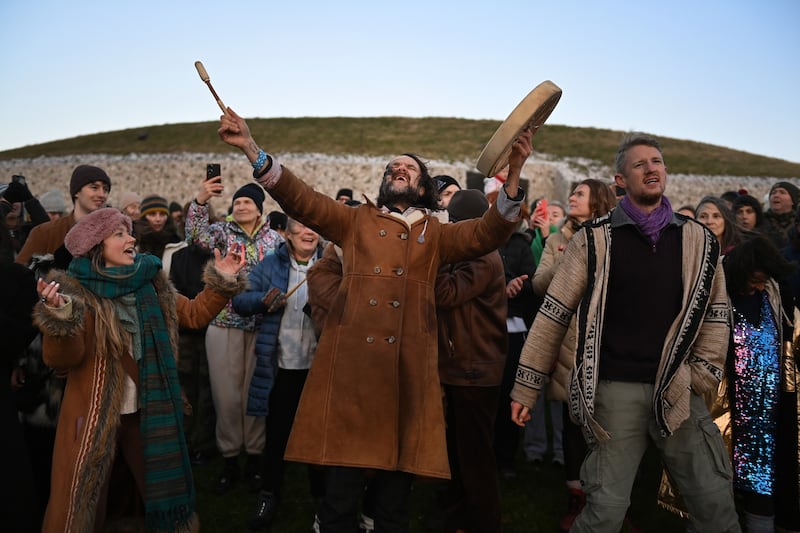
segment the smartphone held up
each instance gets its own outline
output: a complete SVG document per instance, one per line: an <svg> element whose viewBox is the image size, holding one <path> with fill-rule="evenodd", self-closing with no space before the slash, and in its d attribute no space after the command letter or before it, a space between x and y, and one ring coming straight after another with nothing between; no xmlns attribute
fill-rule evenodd
<svg viewBox="0 0 800 533"><path fill-rule="evenodd" d="M221 175L221 164L207 164L206 172L207 170L206 180L208 180Z"/></svg>
<svg viewBox="0 0 800 533"><path fill-rule="evenodd" d="M535 209L534 214L536 218L542 218L545 220L547 220L549 216L548 209L548 203L546 198L541 198L537 204Z"/></svg>

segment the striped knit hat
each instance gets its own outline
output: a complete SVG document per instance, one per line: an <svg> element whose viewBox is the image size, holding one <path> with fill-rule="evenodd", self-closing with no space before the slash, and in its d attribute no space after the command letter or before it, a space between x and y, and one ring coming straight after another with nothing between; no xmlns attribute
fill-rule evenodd
<svg viewBox="0 0 800 533"><path fill-rule="evenodd" d="M143 218L150 213L155 213L160 211L168 215L169 215L168 203L166 199L157 195L151 195L144 198L141 202L140 208L141 218Z"/></svg>

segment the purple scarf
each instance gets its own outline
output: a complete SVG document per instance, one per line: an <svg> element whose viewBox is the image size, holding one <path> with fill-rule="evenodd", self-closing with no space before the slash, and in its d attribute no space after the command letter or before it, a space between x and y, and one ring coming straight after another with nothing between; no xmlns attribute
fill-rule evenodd
<svg viewBox="0 0 800 533"><path fill-rule="evenodd" d="M654 246L657 242L661 232L669 223L673 216L673 211L670 202L666 196L662 196L660 206L648 215L633 204L626 195L619 204L622 209L629 217L651 241Z"/></svg>

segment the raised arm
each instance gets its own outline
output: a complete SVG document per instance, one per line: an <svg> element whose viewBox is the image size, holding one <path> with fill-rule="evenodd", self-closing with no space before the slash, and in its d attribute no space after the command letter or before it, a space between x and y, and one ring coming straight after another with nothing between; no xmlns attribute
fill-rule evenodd
<svg viewBox="0 0 800 533"><path fill-rule="evenodd" d="M532 152L532 146L531 142L532 134L530 128L526 128L519 136L512 146L511 152L509 156L509 170L506 182L504 188L509 198L517 198L522 168L525 162Z"/></svg>
<svg viewBox="0 0 800 533"><path fill-rule="evenodd" d="M232 146L239 148L247 157L251 163L256 163L262 150L256 143L251 134L248 126L245 120L235 112L232 108L228 107L226 111L220 118L220 126L218 130L218 134L223 141ZM267 164L266 159L261 166L254 170L259 170Z"/></svg>

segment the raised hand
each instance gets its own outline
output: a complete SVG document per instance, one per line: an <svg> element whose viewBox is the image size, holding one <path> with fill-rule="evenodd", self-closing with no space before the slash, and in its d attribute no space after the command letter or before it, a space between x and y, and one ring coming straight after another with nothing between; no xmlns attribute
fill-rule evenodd
<svg viewBox="0 0 800 533"><path fill-rule="evenodd" d="M532 154L532 148L531 139L533 134L530 128L525 128L520 134L512 145L511 152L509 156L509 168L508 177L505 186L506 193L513 197L517 195L522 167L527 159Z"/></svg>
<svg viewBox="0 0 800 533"><path fill-rule="evenodd" d="M225 257L223 259L220 252L218 249L214 249L215 259L215 266L217 270L223 273L231 275L236 275L246 265L244 245L234 244L231 247Z"/></svg>
<svg viewBox="0 0 800 533"><path fill-rule="evenodd" d="M222 176L217 176L208 180L204 178L199 187L198 192L195 198L199 204L206 204L211 197L221 197L224 190L224 186L222 183Z"/></svg>
<svg viewBox="0 0 800 533"><path fill-rule="evenodd" d="M59 308L65 306L65 300L59 292L60 284L54 281L47 282L40 278L37 281L37 289L41 302L50 307Z"/></svg>

